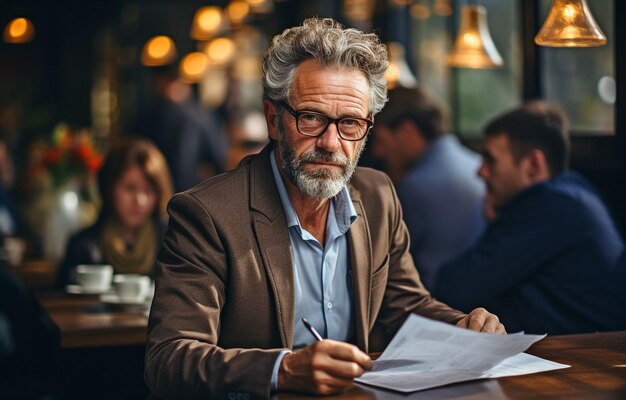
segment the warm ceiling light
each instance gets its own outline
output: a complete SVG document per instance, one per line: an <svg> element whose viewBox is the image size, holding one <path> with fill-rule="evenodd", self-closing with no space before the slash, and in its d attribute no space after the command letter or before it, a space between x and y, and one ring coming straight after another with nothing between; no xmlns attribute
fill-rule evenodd
<svg viewBox="0 0 626 400"><path fill-rule="evenodd" d="M208 40L220 32L225 29L226 20L225 20L222 9L217 6L208 6L199 8L195 13L190 34L193 39L198 40Z"/></svg>
<svg viewBox="0 0 626 400"><path fill-rule="evenodd" d="M503 65L503 61L492 40L488 28L486 16L486 11L484 7L475 5L463 6L460 28L459 32L455 40L454 46L452 51L448 57L448 65L454 67L479 69L499 67Z"/></svg>
<svg viewBox="0 0 626 400"><path fill-rule="evenodd" d="M210 61L214 64L221 65L226 64L231 61L235 54L236 50L235 44L232 39L226 38L218 38L211 41L206 47L206 54L209 58Z"/></svg>
<svg viewBox="0 0 626 400"><path fill-rule="evenodd" d="M234 24L241 24L246 18L249 14L250 10L250 5L246 1L242 0L235 0L230 3L226 8L226 13L228 17L230 22Z"/></svg>
<svg viewBox="0 0 626 400"><path fill-rule="evenodd" d="M261 14L267 14L272 12L274 7L272 1L266 0L247 0L248 4L250 5L253 12Z"/></svg>
<svg viewBox="0 0 626 400"><path fill-rule="evenodd" d="M397 86L408 88L416 87L417 81L406 62L405 54L405 50L402 44L396 42L392 42L387 44L389 56L389 65L386 71L385 76L387 83L387 87L391 89Z"/></svg>
<svg viewBox="0 0 626 400"><path fill-rule="evenodd" d="M369 21L372 15L374 3L372 0L343 0L343 14L349 19L355 21Z"/></svg>
<svg viewBox="0 0 626 400"><path fill-rule="evenodd" d="M449 0L435 0L433 7L435 14L442 16L450 16L452 13L452 7Z"/></svg>
<svg viewBox="0 0 626 400"><path fill-rule="evenodd" d="M193 52L188 54L181 60L179 68L180 75L183 81L187 83L196 83L200 81L207 70L209 62L206 55L201 52Z"/></svg>
<svg viewBox="0 0 626 400"><path fill-rule="evenodd" d="M431 17L431 13L429 8L427 4L415 3L417 4L413 4L410 8L410 12L413 17L414 18L420 20L425 20Z"/></svg>
<svg viewBox="0 0 626 400"><path fill-rule="evenodd" d="M555 47L586 47L601 46L607 43L606 37L596 22L588 7L586 0L554 0L551 7L545 22L535 38L535 43L542 46Z"/></svg>
<svg viewBox="0 0 626 400"><path fill-rule="evenodd" d="M26 43L32 41L34 37L34 25L29 19L20 17L12 20L6 25L4 32L4 41L8 43Z"/></svg>
<svg viewBox="0 0 626 400"><path fill-rule="evenodd" d="M177 54L176 47L172 39L167 36L161 35L152 38L147 41L142 50L141 59L142 64L148 66L160 66L169 64L173 62Z"/></svg>

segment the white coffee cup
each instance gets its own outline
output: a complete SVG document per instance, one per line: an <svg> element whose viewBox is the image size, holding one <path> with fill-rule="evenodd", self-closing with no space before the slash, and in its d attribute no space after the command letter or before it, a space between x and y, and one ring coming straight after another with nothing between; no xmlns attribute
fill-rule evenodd
<svg viewBox="0 0 626 400"><path fill-rule="evenodd" d="M6 252L7 258L9 265L14 266L18 266L21 264L26 247L26 243L22 239L14 237L4 237L4 248Z"/></svg>
<svg viewBox="0 0 626 400"><path fill-rule="evenodd" d="M150 288L151 281L150 277L136 274L119 274L114 276L113 281L116 293L118 297L121 301L134 302L139 302L144 301Z"/></svg>
<svg viewBox="0 0 626 400"><path fill-rule="evenodd" d="M113 273L112 265L96 264L89 265L85 264L76 266L76 279L81 288L88 291L106 291L110 288L111 280Z"/></svg>

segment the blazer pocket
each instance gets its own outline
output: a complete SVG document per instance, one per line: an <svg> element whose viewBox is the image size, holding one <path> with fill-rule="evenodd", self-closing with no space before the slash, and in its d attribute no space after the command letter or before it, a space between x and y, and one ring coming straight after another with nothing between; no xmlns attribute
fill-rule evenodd
<svg viewBox="0 0 626 400"><path fill-rule="evenodd" d="M372 328L374 323L376 322L379 311L381 307L385 292L388 279L389 259L389 255L387 254L381 265L373 271L371 280L370 299L370 331Z"/></svg>
<svg viewBox="0 0 626 400"><path fill-rule="evenodd" d="M388 280L389 260L389 255L387 255L384 260L382 264L377 268L376 268L372 274L370 289L370 293L371 303L373 309L377 309L382 301L385 291L386 285Z"/></svg>
<svg viewBox="0 0 626 400"><path fill-rule="evenodd" d="M388 275L389 261L389 256L388 253L380 266L379 266L373 271L371 281L371 288L372 292L382 284L386 284L387 279Z"/></svg>

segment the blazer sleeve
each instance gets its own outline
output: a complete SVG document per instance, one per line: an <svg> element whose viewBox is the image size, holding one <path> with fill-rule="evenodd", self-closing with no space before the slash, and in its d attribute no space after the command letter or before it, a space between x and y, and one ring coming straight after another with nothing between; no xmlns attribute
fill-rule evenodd
<svg viewBox="0 0 626 400"><path fill-rule="evenodd" d="M220 333L220 316L225 303L227 284L229 277L229 267L222 240L211 216L201 201L188 192L174 195L169 206L169 227L157 260L155 281L156 289L149 320L145 368L145 380L154 395L162 399L257 398L269 398L272 368L282 349L223 349L218 344Z"/></svg>

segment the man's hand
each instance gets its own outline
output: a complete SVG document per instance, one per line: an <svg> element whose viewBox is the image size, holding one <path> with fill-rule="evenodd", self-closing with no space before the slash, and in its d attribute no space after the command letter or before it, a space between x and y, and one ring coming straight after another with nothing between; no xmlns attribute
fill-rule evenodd
<svg viewBox="0 0 626 400"><path fill-rule="evenodd" d="M331 340L322 340L293 353L286 355L282 360L278 374L278 390L286 391L306 392L316 394L330 394L339 392L351 386L354 378L361 376L364 372L371 369L372 362L369 356L361 351L355 346L350 344Z"/></svg>
<svg viewBox="0 0 626 400"><path fill-rule="evenodd" d="M491 333L506 334L506 331L502 323L500 323L497 316L488 312L485 308L476 308L462 319L457 322L456 326L480 332Z"/></svg>

